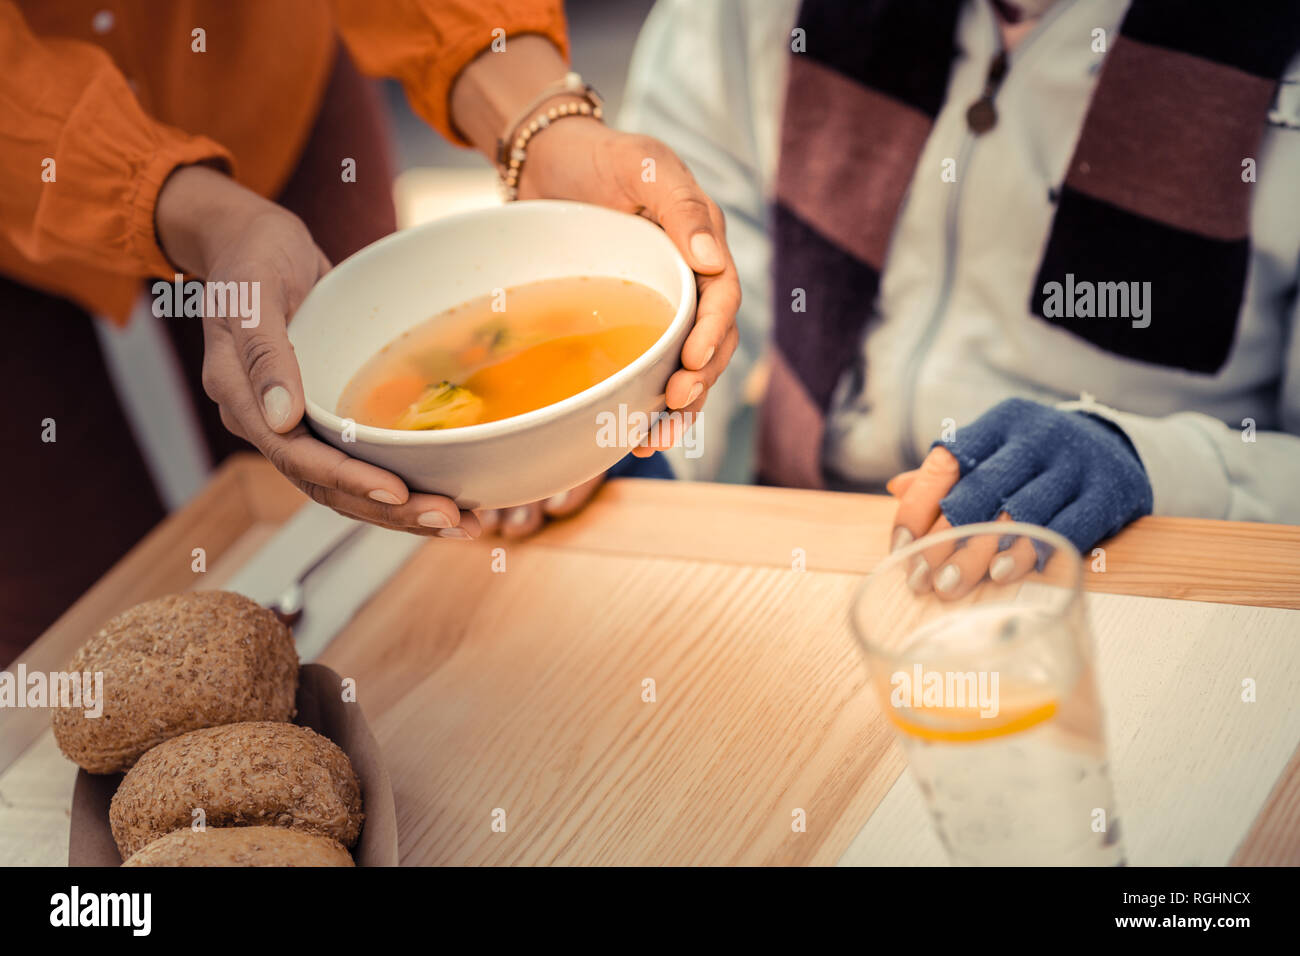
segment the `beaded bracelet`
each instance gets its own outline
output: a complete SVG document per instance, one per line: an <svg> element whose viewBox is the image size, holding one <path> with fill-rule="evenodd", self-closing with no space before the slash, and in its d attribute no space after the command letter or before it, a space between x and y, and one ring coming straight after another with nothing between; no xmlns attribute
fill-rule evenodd
<svg viewBox="0 0 1300 956"><path fill-rule="evenodd" d="M527 146L532 137L556 121L573 116L587 116L600 120L603 115L603 100L592 86L584 82L579 74L570 72L561 80L547 86L529 105L517 121L507 127L506 136L498 141L497 159L503 195L506 201L516 200L518 193L518 184L526 154ZM544 109L546 101L561 95L582 96L584 102L567 102Z"/></svg>

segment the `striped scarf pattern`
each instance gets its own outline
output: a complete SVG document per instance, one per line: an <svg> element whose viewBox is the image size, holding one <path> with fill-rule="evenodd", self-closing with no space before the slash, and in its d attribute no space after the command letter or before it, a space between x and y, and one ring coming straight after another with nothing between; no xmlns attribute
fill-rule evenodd
<svg viewBox="0 0 1300 956"><path fill-rule="evenodd" d="M1032 320L1050 322L1101 349L1130 359L1207 375L1222 368L1233 345L1249 259L1250 184L1242 177L1242 159L1256 155L1282 71L1300 47L1300 4L1294 0L1253 0L1248 9L1220 3L1133 0L1106 56L1064 181L1034 288L1025 291ZM760 418L759 481L797 487L823 488L820 459L826 416L840 376L858 361L861 339L877 298L885 254L916 165L947 91L962 0L804 0L798 18L808 49L791 54L774 211L774 335L771 375ZM1068 277L1095 282L1149 281L1164 320L1143 328L1058 315L1046 308L1047 286ZM803 290L803 311L796 310L794 290Z"/></svg>

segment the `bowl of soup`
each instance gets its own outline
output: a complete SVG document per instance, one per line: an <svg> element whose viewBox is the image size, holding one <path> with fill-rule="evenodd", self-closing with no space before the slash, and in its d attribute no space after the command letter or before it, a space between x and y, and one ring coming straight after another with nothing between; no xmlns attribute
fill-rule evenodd
<svg viewBox="0 0 1300 956"><path fill-rule="evenodd" d="M448 495L463 508L498 508L534 501L559 493L603 472L640 444L656 415L665 409L665 388L694 320L695 277L667 236L644 218L584 204L550 200L522 202L452 216L384 237L336 266L316 284L292 318L288 331L302 372L308 425L316 435L350 455L392 471L414 490Z"/></svg>

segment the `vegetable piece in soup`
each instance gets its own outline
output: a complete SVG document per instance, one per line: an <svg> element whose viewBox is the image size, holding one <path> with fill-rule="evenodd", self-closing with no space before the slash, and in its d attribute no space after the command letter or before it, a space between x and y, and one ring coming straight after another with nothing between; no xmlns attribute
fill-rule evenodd
<svg viewBox="0 0 1300 956"><path fill-rule="evenodd" d="M606 379L635 360L656 342L671 322L675 310L664 296L645 285L613 277L575 277L530 283L472 300L424 321L384 347L362 367L342 393L337 414L369 426L413 430L454 428L507 418L559 402Z"/></svg>

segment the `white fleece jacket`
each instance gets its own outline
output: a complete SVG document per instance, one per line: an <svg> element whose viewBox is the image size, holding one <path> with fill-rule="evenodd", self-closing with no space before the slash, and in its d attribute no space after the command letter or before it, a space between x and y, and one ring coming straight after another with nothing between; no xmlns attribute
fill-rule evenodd
<svg viewBox="0 0 1300 956"><path fill-rule="evenodd" d="M1296 335L1300 265L1300 57L1289 66L1256 160L1250 261L1242 313L1232 354L1217 375L1203 375L1141 363L1106 352L1029 314L1027 292L1035 278L1055 209L1048 193L1063 181L1103 58L1092 49L1095 28L1116 37L1128 0L1059 0L1011 55L1009 72L997 96L999 124L980 138L968 134L964 110L977 98L1000 39L989 0L967 0L958 27L959 56L950 78L949 95L922 154L888 250L876 317L862 342L867 375L841 381L828 423L822 466L834 486L876 489L895 473L915 466L948 423L966 424L1006 397L1019 396L1071 408L1078 398L1125 429L1152 481L1156 514L1300 523L1300 336ZM705 408L706 461L717 461L723 430L717 421L739 407L739 385L764 348L771 324L771 242L767 227L776 174L783 91L798 0L659 0L643 30L632 64L620 125L658 137L676 149L728 217L728 238L742 277L741 348ZM940 174L944 159L957 159L958 182L945 182ZM1152 303L1154 321L1177 321Z"/></svg>

